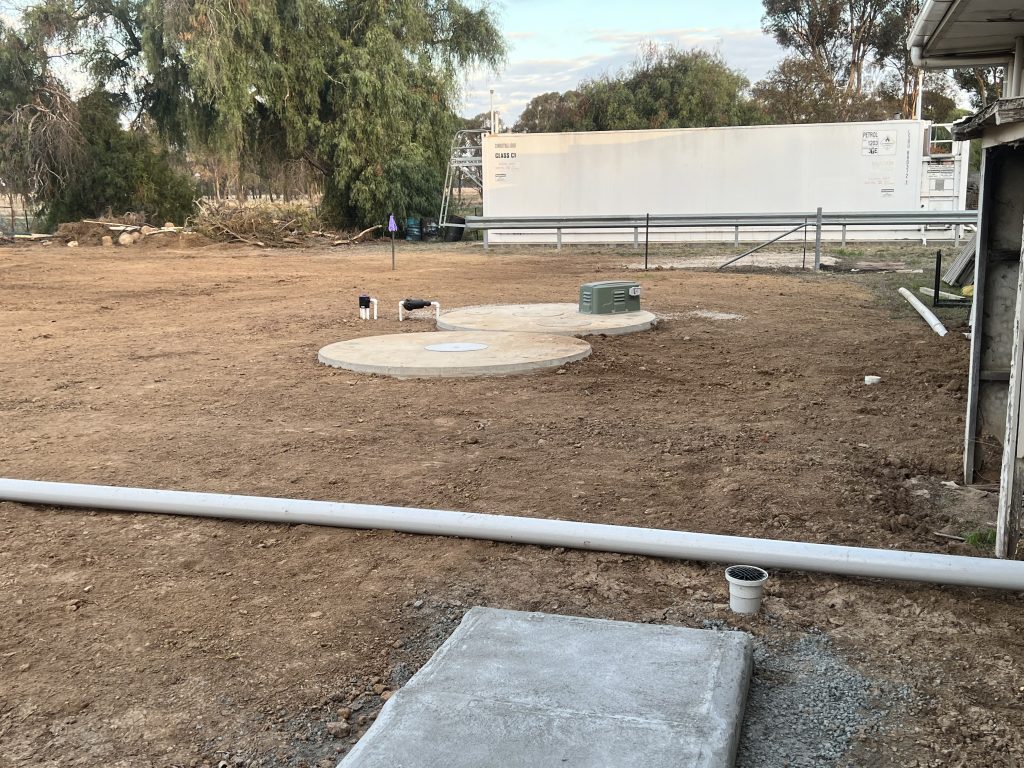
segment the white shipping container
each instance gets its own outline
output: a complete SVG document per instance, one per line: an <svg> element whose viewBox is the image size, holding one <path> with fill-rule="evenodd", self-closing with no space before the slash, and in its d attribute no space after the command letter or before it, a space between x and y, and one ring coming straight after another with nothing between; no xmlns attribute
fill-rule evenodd
<svg viewBox="0 0 1024 768"><path fill-rule="evenodd" d="M818 207L835 212L908 211L922 209L964 209L969 144L945 144L934 154L927 121L896 120L880 122L542 134L495 134L484 138L483 167L483 212L486 217L577 216L667 214L742 214L812 212ZM652 230L652 240L731 240L733 230ZM632 240L633 231L563 232L564 242L608 242ZM555 241L554 231L491 232L492 243ZM905 227L887 231L849 231L849 238L918 237L918 228ZM774 233L743 231L746 239ZM837 230L825 234L836 239L842 234Z"/></svg>

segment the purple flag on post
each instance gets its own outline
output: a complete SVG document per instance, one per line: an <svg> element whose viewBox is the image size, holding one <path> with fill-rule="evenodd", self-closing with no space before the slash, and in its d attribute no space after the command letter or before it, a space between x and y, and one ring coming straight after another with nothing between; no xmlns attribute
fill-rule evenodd
<svg viewBox="0 0 1024 768"><path fill-rule="evenodd" d="M389 217L388 227L387 228L389 232L397 232L398 228L394 217L392 213Z"/></svg>

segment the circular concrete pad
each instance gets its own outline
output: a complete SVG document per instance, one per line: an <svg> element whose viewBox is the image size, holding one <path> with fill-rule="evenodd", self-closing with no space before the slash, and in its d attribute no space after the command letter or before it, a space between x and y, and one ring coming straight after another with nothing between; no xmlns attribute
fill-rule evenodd
<svg viewBox="0 0 1024 768"><path fill-rule="evenodd" d="M318 360L327 365L361 373L375 374L400 378L498 376L517 374L553 368L585 358L591 354L591 346L581 340L554 334L494 332L420 332L358 338L329 345L319 351Z"/></svg>
<svg viewBox="0 0 1024 768"><path fill-rule="evenodd" d="M642 311L616 314L598 315L580 313L576 304L565 303L492 305L458 309L442 314L437 323L438 330L455 331L495 331L544 333L570 336L603 335L618 335L648 330L656 324L657 318L653 313Z"/></svg>

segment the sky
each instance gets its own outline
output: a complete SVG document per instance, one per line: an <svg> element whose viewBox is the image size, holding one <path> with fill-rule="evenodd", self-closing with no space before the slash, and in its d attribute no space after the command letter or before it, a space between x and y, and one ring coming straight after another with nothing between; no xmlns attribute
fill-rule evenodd
<svg viewBox="0 0 1024 768"><path fill-rule="evenodd" d="M720 51L730 66L745 73L752 82L760 79L783 56L779 46L759 30L763 9L761 0L596 0L494 0L491 5L509 46L507 62L498 74L483 71L471 73L464 87L463 115L470 117L489 110L490 88L494 88L495 107L506 124L511 125L532 97L550 91L564 91L574 88L582 79L616 71L631 62L642 42L671 43L682 48L702 47Z"/></svg>

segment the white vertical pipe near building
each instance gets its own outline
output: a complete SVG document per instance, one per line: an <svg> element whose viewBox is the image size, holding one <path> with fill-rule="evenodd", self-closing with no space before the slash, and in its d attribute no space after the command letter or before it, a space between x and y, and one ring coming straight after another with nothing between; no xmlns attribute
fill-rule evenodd
<svg viewBox="0 0 1024 768"><path fill-rule="evenodd" d="M915 120L922 120L923 109L924 87L924 70L920 69L918 72L918 92L915 107Z"/></svg>

